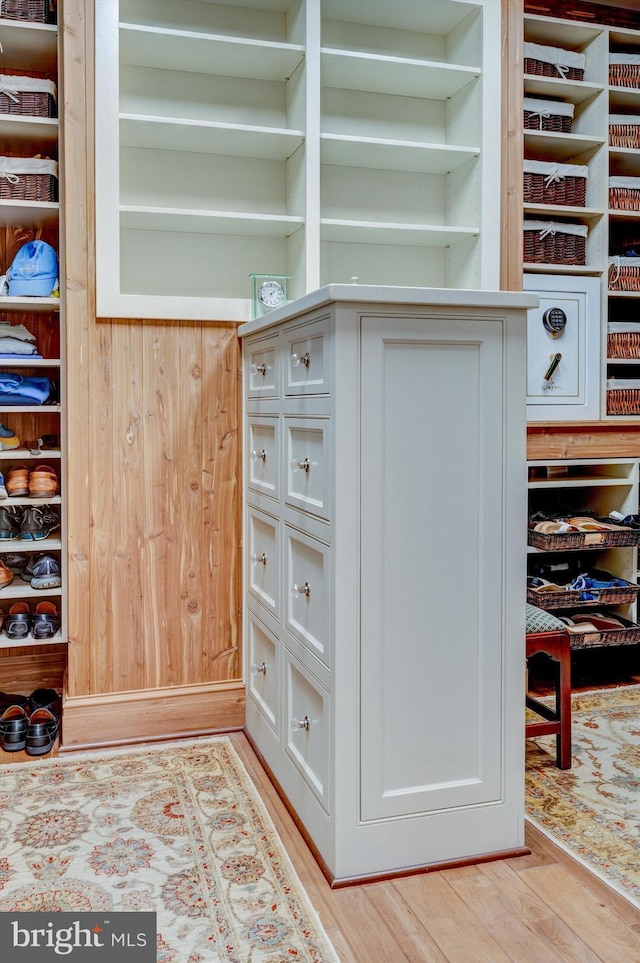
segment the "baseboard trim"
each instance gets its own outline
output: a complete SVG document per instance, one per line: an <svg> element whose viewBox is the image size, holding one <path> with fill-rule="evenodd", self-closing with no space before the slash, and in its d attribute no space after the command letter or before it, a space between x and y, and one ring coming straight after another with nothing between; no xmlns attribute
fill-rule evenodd
<svg viewBox="0 0 640 963"><path fill-rule="evenodd" d="M245 688L243 683L233 683L187 686L73 697L64 696L60 751L107 747L206 735L243 729L245 719Z"/></svg>

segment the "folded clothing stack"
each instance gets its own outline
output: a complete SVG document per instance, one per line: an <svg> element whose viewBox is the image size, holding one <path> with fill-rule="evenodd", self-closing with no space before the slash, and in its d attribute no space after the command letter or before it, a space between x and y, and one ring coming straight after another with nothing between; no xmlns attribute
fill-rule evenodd
<svg viewBox="0 0 640 963"><path fill-rule="evenodd" d="M12 324L7 321L0 321L0 358L19 356L29 356L35 358L39 358L43 357L38 353L35 336L22 324Z"/></svg>
<svg viewBox="0 0 640 963"><path fill-rule="evenodd" d="M0 405L30 405L43 404L52 396L53 382L47 377L34 377L22 376L15 373L0 372Z"/></svg>

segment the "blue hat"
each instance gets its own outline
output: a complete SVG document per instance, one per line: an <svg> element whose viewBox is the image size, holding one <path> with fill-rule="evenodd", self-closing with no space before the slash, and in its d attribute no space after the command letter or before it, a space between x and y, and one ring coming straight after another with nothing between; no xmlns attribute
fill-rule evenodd
<svg viewBox="0 0 640 963"><path fill-rule="evenodd" d="M26 243L19 249L7 274L9 285L9 296L31 296L46 297L52 295L58 276L58 261L56 253L52 246L41 240L34 240Z"/></svg>

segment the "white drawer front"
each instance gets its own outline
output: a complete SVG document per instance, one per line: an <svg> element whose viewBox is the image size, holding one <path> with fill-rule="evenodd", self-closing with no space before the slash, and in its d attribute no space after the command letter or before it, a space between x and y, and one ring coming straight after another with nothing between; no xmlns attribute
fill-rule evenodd
<svg viewBox="0 0 640 963"><path fill-rule="evenodd" d="M274 617L279 618L279 574L280 570L279 525L278 520L249 507L248 512L248 552L247 567L249 592L256 598L271 612Z"/></svg>
<svg viewBox="0 0 640 963"><path fill-rule="evenodd" d="M286 378L285 395L329 393L329 378L327 352L327 321L322 321L289 331L285 335Z"/></svg>
<svg viewBox="0 0 640 963"><path fill-rule="evenodd" d="M285 589L284 616L287 627L293 635L327 667L331 668L331 629L330 548L313 538L286 526L285 531L285 566L284 583Z"/></svg>
<svg viewBox="0 0 640 963"><path fill-rule="evenodd" d="M247 459L249 488L278 500L280 496L280 457L279 434L279 421L276 417L270 418L261 418L249 417L247 423L247 442L248 448Z"/></svg>
<svg viewBox="0 0 640 963"><path fill-rule="evenodd" d="M284 660L285 712L285 747L288 755L327 812L329 811L329 756L330 696L321 684L315 680L288 650L285 646L281 651Z"/></svg>
<svg viewBox="0 0 640 963"><path fill-rule="evenodd" d="M248 693L276 733L278 728L279 682L279 643L262 623L258 621L251 611L247 611L247 648L248 670L247 687Z"/></svg>
<svg viewBox="0 0 640 963"><path fill-rule="evenodd" d="M278 397L280 392L277 361L278 355L277 347L279 342L276 336L250 343L245 346L246 382L247 398Z"/></svg>
<svg viewBox="0 0 640 963"><path fill-rule="evenodd" d="M329 418L307 419L288 418L286 422L287 442L287 491L286 500L288 504L326 519L330 518L329 494L330 476L329 454L330 450L330 422Z"/></svg>

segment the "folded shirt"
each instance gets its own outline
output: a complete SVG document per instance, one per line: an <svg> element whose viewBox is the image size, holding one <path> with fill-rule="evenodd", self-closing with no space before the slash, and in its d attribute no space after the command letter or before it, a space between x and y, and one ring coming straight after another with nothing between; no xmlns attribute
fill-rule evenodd
<svg viewBox="0 0 640 963"><path fill-rule="evenodd" d="M37 354L37 348L35 344L28 341L15 338L2 336L2 329L0 325L0 354L26 356L31 356Z"/></svg>
<svg viewBox="0 0 640 963"><path fill-rule="evenodd" d="M29 377L11 373L0 372L0 404L4 405L11 404L43 404L51 394L52 386L50 379L43 377Z"/></svg>
<svg viewBox="0 0 640 963"><path fill-rule="evenodd" d="M0 321L0 338L5 337L10 337L19 339L25 341L35 342L36 340L35 335L31 332L22 324L13 324L7 321Z"/></svg>

